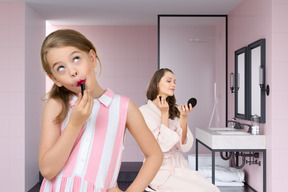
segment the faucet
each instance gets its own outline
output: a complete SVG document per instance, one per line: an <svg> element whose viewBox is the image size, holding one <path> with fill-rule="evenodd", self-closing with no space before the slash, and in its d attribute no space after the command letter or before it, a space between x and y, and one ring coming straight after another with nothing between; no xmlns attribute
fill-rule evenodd
<svg viewBox="0 0 288 192"><path fill-rule="evenodd" d="M231 120L227 120L227 123L230 123L228 122L233 123L231 127L237 129L243 129L243 126L242 128L240 121L239 123L235 117L234 116Z"/></svg>
<svg viewBox="0 0 288 192"><path fill-rule="evenodd" d="M227 123L232 122L230 123L234 123L234 125L232 125L232 128L239 129L243 129L243 127L242 127L240 122L233 120L228 120Z"/></svg>
<svg viewBox="0 0 288 192"><path fill-rule="evenodd" d="M248 127L248 131L246 132L251 133L252 133L252 125L248 124L240 124L243 126L241 127L246 126Z"/></svg>
<svg viewBox="0 0 288 192"><path fill-rule="evenodd" d="M244 126L247 126L248 127L248 131L246 132L251 133L252 133L252 126L249 124L242 123L238 122L236 118L232 118L232 120L227 120L227 123L231 122L232 123L235 125L232 125L232 128L239 129L244 129Z"/></svg>

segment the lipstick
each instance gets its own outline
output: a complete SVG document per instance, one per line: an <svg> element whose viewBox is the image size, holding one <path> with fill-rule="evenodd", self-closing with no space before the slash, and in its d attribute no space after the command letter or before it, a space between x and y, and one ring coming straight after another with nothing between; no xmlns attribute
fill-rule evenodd
<svg viewBox="0 0 288 192"><path fill-rule="evenodd" d="M85 85L86 79L82 80L81 79L77 82L77 86L81 86L81 89L82 97L85 89Z"/></svg>

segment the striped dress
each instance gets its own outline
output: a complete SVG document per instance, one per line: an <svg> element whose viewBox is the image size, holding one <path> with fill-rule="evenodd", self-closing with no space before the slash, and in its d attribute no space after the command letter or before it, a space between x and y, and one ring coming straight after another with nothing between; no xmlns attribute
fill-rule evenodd
<svg viewBox="0 0 288 192"><path fill-rule="evenodd" d="M129 101L126 97L115 94L108 88L100 98L94 100L94 105L92 113L80 132L72 150L69 158L63 168L54 179L50 180L44 179L41 186L40 192L104 192L116 186L117 180L122 158L122 153L124 148L123 143L124 134ZM78 97L74 96L70 104L70 108L67 117L62 124L61 131L63 131L67 124L70 117L71 111Z"/></svg>

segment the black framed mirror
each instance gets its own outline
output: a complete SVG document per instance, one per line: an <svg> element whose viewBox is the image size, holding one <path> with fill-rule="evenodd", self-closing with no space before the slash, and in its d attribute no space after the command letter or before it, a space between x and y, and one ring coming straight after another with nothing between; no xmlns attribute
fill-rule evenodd
<svg viewBox="0 0 288 192"><path fill-rule="evenodd" d="M244 119L248 119L248 111L249 107L248 106L249 104L247 88L248 84L247 71L247 47L243 47L243 48L236 50L234 56L235 54L235 117L237 118Z"/></svg>
<svg viewBox="0 0 288 192"><path fill-rule="evenodd" d="M260 39L248 45L247 51L248 55L249 71L249 75L250 83L249 88L250 96L249 94L250 100L250 105L248 117L250 121L250 119L252 115L257 115L260 117L259 122L261 123L265 123L266 119L266 99L265 94L269 95L269 85L268 88L268 92L267 90L265 86L266 86L266 62L265 49L266 51L265 39Z"/></svg>

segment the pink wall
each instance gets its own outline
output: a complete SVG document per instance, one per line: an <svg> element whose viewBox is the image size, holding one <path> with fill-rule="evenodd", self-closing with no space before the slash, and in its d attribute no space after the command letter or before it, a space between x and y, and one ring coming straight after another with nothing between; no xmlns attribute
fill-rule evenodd
<svg viewBox="0 0 288 192"><path fill-rule="evenodd" d="M245 0L234 10L229 15L229 42L229 53L228 51L229 61L228 74L234 70L234 51L261 38L266 38L266 66L267 70L266 75L267 84L270 84L271 91L269 96L266 97L266 124L261 124L261 132L267 136L267 191L282 191L286 188L286 184L288 178L287 173L288 169L286 163L288 156L288 146L286 143L288 133L287 126L288 115L287 111L288 105L287 99L288 95L288 87L285 83L285 77L287 77L287 60L286 46L288 43L288 29L286 22L288 15L287 11L288 7L288 2L281 0ZM256 188L257 191L262 191L262 167L255 166L245 166L245 170L247 174L247 180L250 185ZM228 99L229 110L228 113L229 117L234 116L234 96L229 92Z"/></svg>
<svg viewBox="0 0 288 192"><path fill-rule="evenodd" d="M33 187L38 181L38 150L41 124L40 120L43 102L41 102L41 97L44 93L45 76L42 72L39 55L40 46L40 42L44 36L45 26L45 22L31 9L24 3L4 3L0 2L0 56L1 60L0 67L2 87L0 97L0 119L2 124L0 129L0 168L1 172L0 177L0 181L1 191L17 192L22 191L27 191Z"/></svg>
<svg viewBox="0 0 288 192"><path fill-rule="evenodd" d="M0 81L3 82L0 91L0 119L1 123L0 130L0 168L1 172L0 177L0 181L1 191L24 191L24 165L25 151L24 147L25 137L25 108L24 104L25 86L25 64L24 60L25 32L25 7L24 3L4 3L0 2L0 59L1 57L0 70L1 74Z"/></svg>
<svg viewBox="0 0 288 192"><path fill-rule="evenodd" d="M153 74L157 69L157 26L51 26L46 29L48 33L57 29L64 28L71 28L79 31L92 41L96 48L102 64L102 72L98 80L103 89L109 88L111 89L116 93L127 96L135 102L138 107L146 103L146 89ZM125 143L125 148L123 156L123 161L143 161L144 157L133 137L130 135L129 131L127 131Z"/></svg>
<svg viewBox="0 0 288 192"><path fill-rule="evenodd" d="M287 80L287 74L288 68L287 64L288 60L286 48L288 44L288 28L287 24L288 12L287 13L288 6L288 2L284 0L272 0L272 24L271 28L272 30L271 53L270 64L268 69L272 72L267 76L272 88L270 102L268 106L270 123L268 124L267 131L269 134L269 154L268 162L269 160L268 172L270 176L268 177L269 185L269 189L276 191L282 191L287 187L286 183L288 179L288 165L287 167L288 151L287 139L288 131L287 127L288 117L288 100L287 102L288 94L288 87L285 83Z"/></svg>
<svg viewBox="0 0 288 192"><path fill-rule="evenodd" d="M38 155L40 139L41 129L42 112L44 103L41 99L45 92L45 75L42 68L40 57L40 50L43 40L45 37L45 26L46 22L38 15L38 13L26 4L25 9L25 191L27 191L33 187L39 180L39 176Z"/></svg>

